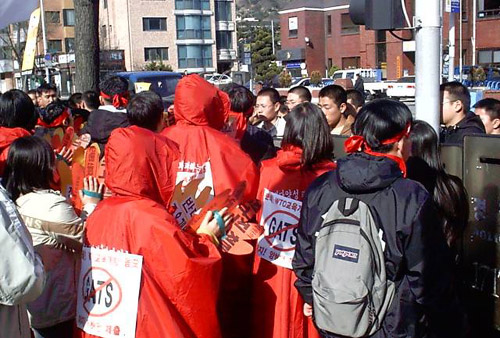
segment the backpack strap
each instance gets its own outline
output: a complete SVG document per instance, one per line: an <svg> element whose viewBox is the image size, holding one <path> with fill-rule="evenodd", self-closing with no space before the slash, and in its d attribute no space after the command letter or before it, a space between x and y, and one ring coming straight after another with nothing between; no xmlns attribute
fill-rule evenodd
<svg viewBox="0 0 500 338"><path fill-rule="evenodd" d="M350 216L351 215L358 209L359 203L359 199L351 197L352 200L349 209L346 209L346 204L348 196L343 198L339 200L338 208L341 213L346 217Z"/></svg>

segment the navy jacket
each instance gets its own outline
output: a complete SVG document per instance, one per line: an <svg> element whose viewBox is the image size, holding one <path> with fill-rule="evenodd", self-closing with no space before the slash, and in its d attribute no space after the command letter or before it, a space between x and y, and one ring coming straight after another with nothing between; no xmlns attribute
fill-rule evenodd
<svg viewBox="0 0 500 338"><path fill-rule="evenodd" d="M455 145L463 146L463 140L464 136L474 134L485 134L485 128L480 118L472 112L468 112L464 118L460 122L454 126L446 127L441 127L440 134L440 143L444 144Z"/></svg>
<svg viewBox="0 0 500 338"><path fill-rule="evenodd" d="M355 153L338 160L337 169L318 178L309 188L304 199L298 231L298 238L293 265L294 270L298 278L295 285L307 303L312 304L312 288L311 284L314 265L315 235L323 221L322 215L326 213L334 201L342 197L355 196L370 206L375 220L383 232L383 240L386 244L384 252L387 278L395 282L397 289L395 297L380 329L373 337L425 337L431 332L438 337L454 337L459 336L452 324L459 316L452 287L453 269L453 261L428 193L419 183L404 178L396 162L384 157L376 157L362 153ZM324 337L335 337L332 333L322 332Z"/></svg>

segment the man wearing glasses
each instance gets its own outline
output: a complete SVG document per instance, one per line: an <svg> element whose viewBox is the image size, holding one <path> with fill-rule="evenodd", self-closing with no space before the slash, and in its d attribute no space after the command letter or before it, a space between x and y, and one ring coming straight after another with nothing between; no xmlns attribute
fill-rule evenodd
<svg viewBox="0 0 500 338"><path fill-rule="evenodd" d="M484 134L485 130L484 126L480 118L470 111L470 94L467 87L458 82L443 83L440 87L441 99L441 121L440 142L443 144L462 145L464 136L472 134Z"/></svg>
<svg viewBox="0 0 500 338"><path fill-rule="evenodd" d="M249 122L254 125L268 132L273 138L275 146L280 146L283 136L286 123L285 119L277 115L280 109L280 96L277 90L272 88L265 88L260 91L257 97L253 115L250 117Z"/></svg>

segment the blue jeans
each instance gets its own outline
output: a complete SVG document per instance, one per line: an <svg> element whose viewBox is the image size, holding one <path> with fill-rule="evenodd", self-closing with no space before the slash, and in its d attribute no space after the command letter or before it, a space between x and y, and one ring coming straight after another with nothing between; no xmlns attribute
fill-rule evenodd
<svg viewBox="0 0 500 338"><path fill-rule="evenodd" d="M60 323L53 326L41 329L32 329L34 333L35 338L72 338L73 334L74 320L70 320L65 322Z"/></svg>

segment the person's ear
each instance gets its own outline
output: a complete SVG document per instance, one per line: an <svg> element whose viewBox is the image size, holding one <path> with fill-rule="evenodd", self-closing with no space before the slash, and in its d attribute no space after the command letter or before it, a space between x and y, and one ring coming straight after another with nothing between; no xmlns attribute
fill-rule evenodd
<svg viewBox="0 0 500 338"><path fill-rule="evenodd" d="M492 123L493 129L500 129L500 118L496 118L492 120Z"/></svg>
<svg viewBox="0 0 500 338"><path fill-rule="evenodd" d="M346 103L342 103L341 105L340 103L339 109L342 114L344 114L347 109L347 105Z"/></svg>
<svg viewBox="0 0 500 338"><path fill-rule="evenodd" d="M100 105L105 105L106 103L105 104L105 99L101 96L99 96L99 99Z"/></svg>
<svg viewBox="0 0 500 338"><path fill-rule="evenodd" d="M453 102L453 106L456 113L464 111L464 106L461 100L457 100Z"/></svg>
<svg viewBox="0 0 500 338"><path fill-rule="evenodd" d="M276 102L274 105L275 110L276 114L280 109L281 105L280 102Z"/></svg>
<svg viewBox="0 0 500 338"><path fill-rule="evenodd" d="M403 154L404 154L405 141L405 137L403 137L403 138L394 144L394 148L392 149L396 152L396 156L403 158L404 158Z"/></svg>

